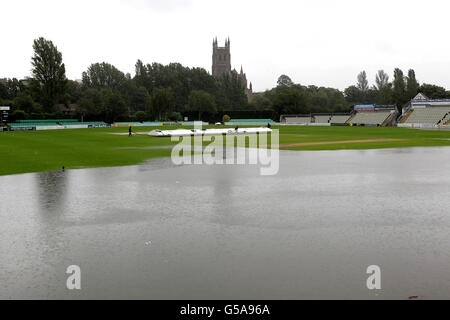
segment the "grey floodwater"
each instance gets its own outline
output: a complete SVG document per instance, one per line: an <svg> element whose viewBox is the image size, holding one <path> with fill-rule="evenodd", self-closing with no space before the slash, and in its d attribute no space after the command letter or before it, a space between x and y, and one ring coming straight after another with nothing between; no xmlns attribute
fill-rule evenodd
<svg viewBox="0 0 450 320"><path fill-rule="evenodd" d="M427 299L450 299L450 147L346 151L280 152L280 172L274 176L260 176L257 165L195 165L173 166L170 159L159 159L137 166L75 170L6 176L0 177L0 298L43 299L274 299L406 299L411 296ZM81 267L81 290L67 290L65 270L70 264ZM381 269L381 290L368 291L366 268L377 264Z"/></svg>

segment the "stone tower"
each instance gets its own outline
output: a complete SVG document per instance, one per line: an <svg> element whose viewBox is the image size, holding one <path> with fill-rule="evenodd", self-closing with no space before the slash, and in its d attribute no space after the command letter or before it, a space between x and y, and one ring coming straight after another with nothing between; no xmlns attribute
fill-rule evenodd
<svg viewBox="0 0 450 320"><path fill-rule="evenodd" d="M212 75L216 77L220 76L224 73L231 73L235 74L242 80L248 100L249 102L253 97L253 91L251 81L249 88L246 75L243 71L242 65L239 74L235 69L231 70L230 38L225 39L225 47L218 47L217 40L216 37L213 41L212 67Z"/></svg>
<svg viewBox="0 0 450 320"><path fill-rule="evenodd" d="M217 77L224 73L228 73L231 72L231 62L230 45L230 41L228 37L225 41L225 47L218 47L217 40L216 37L213 41L212 67L212 75Z"/></svg>

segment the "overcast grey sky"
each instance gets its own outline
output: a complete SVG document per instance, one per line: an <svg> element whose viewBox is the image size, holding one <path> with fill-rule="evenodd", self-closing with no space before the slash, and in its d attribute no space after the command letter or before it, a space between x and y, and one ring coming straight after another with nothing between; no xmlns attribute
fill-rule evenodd
<svg viewBox="0 0 450 320"><path fill-rule="evenodd" d="M448 0L409 1L399 0L303 0L299 1L169 0L15 0L0 2L1 23L0 78L7 77L23 78L30 75L33 39L42 36L53 41L62 52L68 78L77 80L91 63L106 61L134 76L134 64L139 57L145 63L158 62L163 63L178 62L191 67L202 67L211 72L212 38L218 36L219 45L223 45L225 37L230 36L232 66L239 70L241 64L255 90L260 91L274 86L279 74L288 74L296 83L333 87L342 89L354 83L358 72L366 69L371 85L377 69L383 69L392 77L393 68L415 69L418 80L450 88L450 50L448 14L450 7Z"/></svg>

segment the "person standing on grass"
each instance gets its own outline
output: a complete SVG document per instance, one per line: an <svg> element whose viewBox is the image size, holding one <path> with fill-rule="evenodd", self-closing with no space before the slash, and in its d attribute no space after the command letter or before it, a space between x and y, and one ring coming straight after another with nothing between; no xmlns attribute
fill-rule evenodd
<svg viewBox="0 0 450 320"><path fill-rule="evenodd" d="M132 128L133 127L129 126L129 137L133 136L132 135Z"/></svg>

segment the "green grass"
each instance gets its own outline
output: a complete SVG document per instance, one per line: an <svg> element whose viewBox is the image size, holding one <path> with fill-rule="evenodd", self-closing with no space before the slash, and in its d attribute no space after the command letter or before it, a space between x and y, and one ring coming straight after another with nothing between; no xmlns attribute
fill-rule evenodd
<svg viewBox="0 0 450 320"><path fill-rule="evenodd" d="M127 132L128 128L97 128L93 129L75 129L61 130L0 132L0 175L30 172L37 172L61 169L62 166L69 169L92 167L115 166L133 165L151 158L170 156L170 150L164 149L144 149L144 147L171 145L170 139L159 139L136 135L132 137L109 134L116 132ZM130 147L135 149L125 149Z"/></svg>
<svg viewBox="0 0 450 320"><path fill-rule="evenodd" d="M153 158L170 156L171 149L157 149L158 146L167 146L176 143L167 138L158 138L141 135L136 135L132 137L110 134L114 133L126 133L129 128L109 128L33 131L0 132L0 175L57 170L63 166L68 169L95 167L132 165ZM323 150L388 148L426 146L450 146L450 135L450 131L420 130L401 128L353 127L327 127L287 126L274 128L280 129L280 139L281 149L298 150ZM359 142L357 143L339 142L349 140L366 140L368 139L402 139L398 141ZM291 145L301 143L320 143L334 141L339 143L334 144L302 145ZM140 127L132 130L146 132L157 128L153 127Z"/></svg>
<svg viewBox="0 0 450 320"><path fill-rule="evenodd" d="M311 143L336 142L352 140L361 140L392 139L397 141L368 142L348 143L344 142L333 144L322 144L302 146L291 146L281 147L281 149L298 150L327 150L350 149L370 149L387 148L416 147L421 146L425 147L432 146L450 146L450 135L450 131L436 130L423 130L392 127L324 127L302 126L289 126L280 128L280 144Z"/></svg>

